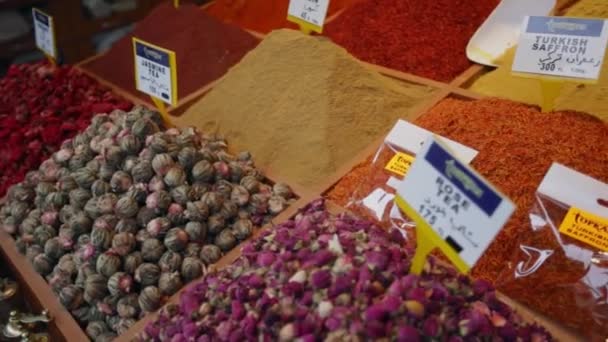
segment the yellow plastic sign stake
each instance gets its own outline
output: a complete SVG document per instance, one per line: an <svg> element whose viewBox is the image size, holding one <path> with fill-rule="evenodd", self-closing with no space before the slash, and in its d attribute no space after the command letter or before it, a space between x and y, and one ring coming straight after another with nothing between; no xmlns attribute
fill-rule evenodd
<svg viewBox="0 0 608 342"><path fill-rule="evenodd" d="M548 112L554 110L555 101L560 94L562 87L565 82L561 80L551 79L540 77L539 80L541 87L542 97L543 99L541 108L543 112Z"/></svg>
<svg viewBox="0 0 608 342"><path fill-rule="evenodd" d="M307 35L309 35L313 32L322 33L322 27L314 25L300 18L290 15L288 15L287 19L292 22L298 25L301 32L302 32Z"/></svg>
<svg viewBox="0 0 608 342"><path fill-rule="evenodd" d="M170 116L167 109L165 104L162 100L157 98L158 97L151 96L150 97L161 115L161 116L166 127L171 128L169 127L173 127L173 124L171 123Z"/></svg>
<svg viewBox="0 0 608 342"><path fill-rule="evenodd" d="M417 245L415 254L412 261L410 272L415 274L419 274L423 271L426 259L430 252L436 248L441 250L461 273L466 273L471 269L464 261L439 235L435 233L422 217L401 197L398 194L395 198L395 202L402 211L409 217L413 219L416 224L416 237Z"/></svg>

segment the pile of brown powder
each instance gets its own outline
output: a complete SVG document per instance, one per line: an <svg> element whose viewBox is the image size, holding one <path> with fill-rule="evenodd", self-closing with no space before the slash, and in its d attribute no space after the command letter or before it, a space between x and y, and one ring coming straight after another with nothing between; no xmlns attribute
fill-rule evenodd
<svg viewBox="0 0 608 342"><path fill-rule="evenodd" d="M177 125L195 125L207 131L217 130L232 142L236 149L247 149L254 154L259 165L270 168L288 181L308 186L317 184L391 127L397 118L407 118L411 107L432 94L433 89L417 85L402 85L387 79L363 65L344 50L325 38L307 36L293 30L279 30L271 33L237 65L231 69L212 91L195 104L183 116L173 119Z"/></svg>

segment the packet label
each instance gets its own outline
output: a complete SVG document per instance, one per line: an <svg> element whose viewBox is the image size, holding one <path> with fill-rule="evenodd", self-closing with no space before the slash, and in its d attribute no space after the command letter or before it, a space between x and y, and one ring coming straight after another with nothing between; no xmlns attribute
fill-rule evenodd
<svg viewBox="0 0 608 342"><path fill-rule="evenodd" d="M415 159L416 158L412 156L401 152L397 152L390 160L385 167L386 170L396 174L400 176L404 176L408 171Z"/></svg>
<svg viewBox="0 0 608 342"><path fill-rule="evenodd" d="M561 233L580 241L586 243L603 251L608 251L608 219L599 216L587 211L575 207L571 207L566 215L559 228Z"/></svg>

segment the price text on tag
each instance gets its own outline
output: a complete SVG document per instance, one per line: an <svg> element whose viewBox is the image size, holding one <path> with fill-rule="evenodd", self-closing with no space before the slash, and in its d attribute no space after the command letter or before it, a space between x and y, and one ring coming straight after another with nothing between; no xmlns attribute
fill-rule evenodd
<svg viewBox="0 0 608 342"><path fill-rule="evenodd" d="M290 0L287 19L297 24L301 27L321 34L329 5L329 0Z"/></svg>
<svg viewBox="0 0 608 342"><path fill-rule="evenodd" d="M423 250L427 253L435 247L439 247L461 272L466 272L475 264L514 211L515 206L507 197L500 193L470 167L456 158L438 138L432 136L425 143L408 173L397 189L396 202L405 213L416 221L418 237L427 237L427 241L418 240L418 249L424 244Z"/></svg>
<svg viewBox="0 0 608 342"><path fill-rule="evenodd" d="M32 8L32 12L34 27L36 46L49 57L55 59L57 58L56 48L55 44L54 23L52 16L49 15L36 8Z"/></svg>
<svg viewBox="0 0 608 342"><path fill-rule="evenodd" d="M538 74L594 80L599 78L608 40L608 26L605 20L553 17L530 16L524 19L521 35L512 68L513 72Z"/></svg>
<svg viewBox="0 0 608 342"><path fill-rule="evenodd" d="M137 89L147 94L168 104L176 105L177 101L177 73L175 52L167 50L140 40L133 37L133 41L135 64L135 80Z"/></svg>

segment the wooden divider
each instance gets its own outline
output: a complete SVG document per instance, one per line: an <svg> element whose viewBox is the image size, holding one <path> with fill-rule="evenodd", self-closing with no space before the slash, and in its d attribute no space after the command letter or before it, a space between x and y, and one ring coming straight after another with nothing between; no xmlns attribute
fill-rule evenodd
<svg viewBox="0 0 608 342"><path fill-rule="evenodd" d="M16 248L15 242L11 236L0 229L0 251L8 262L8 266L11 270L19 284L25 299L36 310L40 311L44 309L48 310L52 320L49 324L49 333L53 341L87 341L88 337L86 335L72 316L62 305L45 280L34 269L30 262Z"/></svg>

